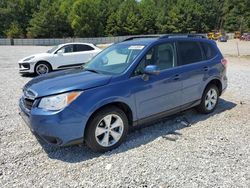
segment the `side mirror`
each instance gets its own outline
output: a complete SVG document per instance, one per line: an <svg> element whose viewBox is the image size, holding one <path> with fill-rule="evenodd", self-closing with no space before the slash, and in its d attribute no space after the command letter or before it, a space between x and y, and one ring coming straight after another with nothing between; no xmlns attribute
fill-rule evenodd
<svg viewBox="0 0 250 188"><path fill-rule="evenodd" d="M144 70L144 74L151 75L159 75L160 74L160 70L159 70L158 66L154 65L149 65L147 66L146 66Z"/></svg>
<svg viewBox="0 0 250 188"><path fill-rule="evenodd" d="M101 59L102 61L102 65L107 65L109 61L107 57L105 56Z"/></svg>

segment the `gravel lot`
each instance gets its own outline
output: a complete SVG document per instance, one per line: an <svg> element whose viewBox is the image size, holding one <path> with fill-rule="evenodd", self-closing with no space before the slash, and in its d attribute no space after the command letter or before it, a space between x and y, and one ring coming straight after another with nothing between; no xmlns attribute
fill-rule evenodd
<svg viewBox="0 0 250 188"><path fill-rule="evenodd" d="M1 99L0 108L0 187L132 187L234 187L250 187L250 58L245 55L250 55L250 42L240 42L244 57L235 57L235 40L228 43L219 43L220 48L227 55L230 63L228 68L229 86L219 103L218 108L212 115L199 115L193 110L189 110L177 116L148 127L135 131L129 135L127 141L117 149L104 154L98 154L91 152L85 145L60 148L54 147L38 142L18 115L18 101L23 85L31 79L31 77L21 77L18 72L17 60L27 55L46 51L49 47L5 46L0 46L0 94ZM185 118L190 122L192 126L186 126L178 120Z"/></svg>

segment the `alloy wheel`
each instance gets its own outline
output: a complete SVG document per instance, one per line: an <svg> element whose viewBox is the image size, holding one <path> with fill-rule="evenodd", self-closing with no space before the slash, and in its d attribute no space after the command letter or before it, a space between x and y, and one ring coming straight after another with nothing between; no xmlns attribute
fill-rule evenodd
<svg viewBox="0 0 250 188"><path fill-rule="evenodd" d="M36 68L36 72L38 75L47 74L49 71L49 67L47 65L43 64L39 64L39 66L38 64Z"/></svg>
<svg viewBox="0 0 250 188"><path fill-rule="evenodd" d="M124 128L124 124L122 118L115 114L110 114L108 115L107 115L103 118L101 120L98 124L95 131L95 136L97 143L104 147L109 147L115 145L121 138L123 134Z"/></svg>
<svg viewBox="0 0 250 188"><path fill-rule="evenodd" d="M217 103L218 97L218 95L215 89L213 88L211 88L207 93L205 100L205 107L208 111L209 109L209 111L214 109Z"/></svg>

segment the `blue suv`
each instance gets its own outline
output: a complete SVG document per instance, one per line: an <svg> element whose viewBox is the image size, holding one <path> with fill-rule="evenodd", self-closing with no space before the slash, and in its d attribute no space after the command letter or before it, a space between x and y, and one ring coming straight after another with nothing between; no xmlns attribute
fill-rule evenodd
<svg viewBox="0 0 250 188"><path fill-rule="evenodd" d="M62 146L85 142L93 151L104 152L117 148L125 139L130 127L141 125L187 109L195 106L199 111L206 114L214 111L217 105L219 97L227 87L226 66L227 62L223 57L215 42L198 35L165 35L160 37L142 38L134 37L120 43L114 44L100 53L83 67L79 69L60 71L37 77L27 83L23 89L23 94L19 103L21 115L33 133L50 144Z"/></svg>

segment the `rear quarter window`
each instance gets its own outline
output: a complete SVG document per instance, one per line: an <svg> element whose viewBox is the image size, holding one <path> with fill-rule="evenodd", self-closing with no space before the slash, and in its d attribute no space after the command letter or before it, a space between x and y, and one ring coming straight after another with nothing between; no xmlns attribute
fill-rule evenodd
<svg viewBox="0 0 250 188"><path fill-rule="evenodd" d="M201 45L203 49L206 59L208 60L213 58L217 55L217 51L213 45L209 43L205 42L201 42Z"/></svg>
<svg viewBox="0 0 250 188"><path fill-rule="evenodd" d="M201 61L203 61L204 57L199 42L187 41L179 41L178 43L177 41L177 46L178 54L179 58L178 65L185 65L195 63Z"/></svg>

